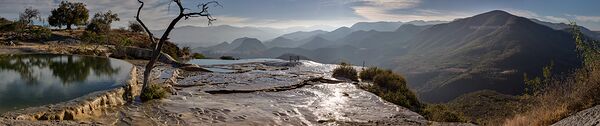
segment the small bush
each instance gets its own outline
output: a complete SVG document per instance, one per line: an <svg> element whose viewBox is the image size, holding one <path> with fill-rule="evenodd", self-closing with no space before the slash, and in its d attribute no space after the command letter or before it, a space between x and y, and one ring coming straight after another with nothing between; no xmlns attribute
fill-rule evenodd
<svg viewBox="0 0 600 126"><path fill-rule="evenodd" d="M13 22L5 18L1 17L0 18L0 26L7 24L9 24Z"/></svg>
<svg viewBox="0 0 600 126"><path fill-rule="evenodd" d="M191 56L195 59L205 59L206 58L203 54L197 53L195 53Z"/></svg>
<svg viewBox="0 0 600 126"><path fill-rule="evenodd" d="M140 96L141 100L144 101L149 101L155 99L161 99L167 97L168 95L167 91L161 86L157 84L150 84L146 91L142 92L142 94Z"/></svg>
<svg viewBox="0 0 600 126"><path fill-rule="evenodd" d="M407 91L409 90L407 86L406 87L406 83L405 79L401 76L397 74L390 72L382 72L384 73L377 74L374 78L374 84L384 90L393 92L400 91Z"/></svg>
<svg viewBox="0 0 600 126"><path fill-rule="evenodd" d="M94 32L91 32L87 31L83 33L80 37L81 40L85 42L100 44L106 43L108 39L108 37L106 35L98 34Z"/></svg>
<svg viewBox="0 0 600 126"><path fill-rule="evenodd" d="M358 81L358 74L356 70L350 65L346 63L341 63L340 65L333 70L333 74L332 76L336 78L342 78L349 79L353 81Z"/></svg>
<svg viewBox="0 0 600 126"><path fill-rule="evenodd" d="M15 32L19 33L23 32L26 28L27 24L24 23L19 21L15 21L17 22L7 22L1 26L0 27L0 31L11 32Z"/></svg>
<svg viewBox="0 0 600 126"><path fill-rule="evenodd" d="M378 74L386 72L390 72L391 74L391 71L390 70L386 70L380 69L376 67L372 67L370 68L369 68L360 72L359 75L360 79L363 81L373 81L374 77Z"/></svg>
<svg viewBox="0 0 600 126"><path fill-rule="evenodd" d="M230 56L221 56L220 59L225 60L236 60L234 57Z"/></svg>
<svg viewBox="0 0 600 126"><path fill-rule="evenodd" d="M139 33L144 31L144 29L142 25L135 21L130 21L128 26L130 31L133 32Z"/></svg>
<svg viewBox="0 0 600 126"><path fill-rule="evenodd" d="M384 70L373 68L369 74L365 76L363 72L363 77L370 76L374 76L372 80L373 80L374 84L370 86L362 87L366 90L375 94L379 96L383 99L387 101L407 108L413 111L417 112L421 112L422 105L416 96L414 92L413 92L406 86L406 82L403 77L388 70Z"/></svg>
<svg viewBox="0 0 600 126"><path fill-rule="evenodd" d="M468 122L468 120L459 113L451 110L446 107L447 106L441 105L436 105L438 104L434 105L427 105L423 110L423 114L427 119L431 121L446 122Z"/></svg>
<svg viewBox="0 0 600 126"><path fill-rule="evenodd" d="M115 44L118 46L132 46L135 42L132 40L128 38L122 38L118 41L119 42Z"/></svg>
<svg viewBox="0 0 600 126"><path fill-rule="evenodd" d="M36 40L45 40L50 38L52 34L50 29L43 27L33 27L29 29L24 32L29 36L26 38L23 39Z"/></svg>

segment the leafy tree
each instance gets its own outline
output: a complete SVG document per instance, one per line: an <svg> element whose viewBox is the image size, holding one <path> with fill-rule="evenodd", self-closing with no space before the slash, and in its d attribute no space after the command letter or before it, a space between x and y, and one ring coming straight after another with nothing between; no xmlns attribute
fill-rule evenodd
<svg viewBox="0 0 600 126"><path fill-rule="evenodd" d="M145 31L144 30L144 28L137 22L130 21L129 23L129 27L128 25L130 31L135 32L137 33Z"/></svg>
<svg viewBox="0 0 600 126"><path fill-rule="evenodd" d="M71 29L72 25L85 25L85 24L89 17L89 12L87 8L85 7L86 5L82 3L75 3L64 1L62 1L58 8L51 10L51 14L48 18L48 24L52 26L56 26L60 28L66 25L67 29Z"/></svg>
<svg viewBox="0 0 600 126"><path fill-rule="evenodd" d="M19 17L19 21L20 21L28 25L32 25L33 24L33 20L36 19L41 21L42 19L40 15L40 14L39 10L35 9L31 7L27 7L24 12L20 13Z"/></svg>
<svg viewBox="0 0 600 126"><path fill-rule="evenodd" d="M89 24L87 25L86 30L87 31L89 31L97 33L104 34L109 32L111 27L111 23L114 21L119 21L118 14L113 14L112 11L109 10L108 12L104 13L96 13Z"/></svg>

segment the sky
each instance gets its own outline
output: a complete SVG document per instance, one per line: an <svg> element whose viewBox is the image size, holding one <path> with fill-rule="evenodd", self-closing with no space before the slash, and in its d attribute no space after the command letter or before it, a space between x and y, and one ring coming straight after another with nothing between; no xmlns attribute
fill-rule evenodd
<svg viewBox="0 0 600 126"><path fill-rule="evenodd" d="M451 21L458 18L463 18L494 10L503 10L515 15L547 21L556 23L574 21L581 25L593 30L600 31L600 0L217 0L222 6L212 6L209 10L217 20L213 25L224 25L279 28L298 27L325 28L349 26L357 22L392 21L400 21L405 22L415 20L436 21ZM119 14L121 20L113 24L113 27L125 27L129 21L133 21L136 11L139 6L136 0L66 0L68 1L85 3L92 14L98 12L104 12L110 10ZM142 0L146 3L141 16L150 29L164 29L178 12L175 5L169 5L169 0ZM32 7L41 11L43 17L47 17L52 9L57 7L61 0L0 0L0 16L10 19L16 19L19 13L27 7ZM177 26L209 26L205 18L194 18L179 22ZM195 11L198 3L209 2L205 0L183 0L186 8L192 9L187 11Z"/></svg>

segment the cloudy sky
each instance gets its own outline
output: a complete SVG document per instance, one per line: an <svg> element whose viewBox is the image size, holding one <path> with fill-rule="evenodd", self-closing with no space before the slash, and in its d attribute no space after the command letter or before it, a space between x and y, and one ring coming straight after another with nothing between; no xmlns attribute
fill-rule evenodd
<svg viewBox="0 0 600 126"><path fill-rule="evenodd" d="M361 21L401 21L424 20L441 20L450 21L454 19L466 17L493 10L504 10L516 15L553 22L562 22L575 21L582 25L594 30L600 30L600 0L216 0L224 6L209 9L218 20L215 24L220 25L249 26L281 28L303 26L332 26L336 27L348 26ZM67 0L85 3L92 13L111 10L118 13L121 18L113 27L121 27L126 25L128 21L134 20L135 11L139 5L136 0ZM174 4L169 10L169 0L142 0L148 3L142 13L142 17L152 29L163 29L176 13ZM0 0L0 16L16 20L20 11L29 6L39 9L44 17L48 16L51 9L56 7L61 0ZM200 17L180 22L179 26L191 25L200 26L207 26L206 21ZM207 0L183 0L187 8L194 8L197 3Z"/></svg>

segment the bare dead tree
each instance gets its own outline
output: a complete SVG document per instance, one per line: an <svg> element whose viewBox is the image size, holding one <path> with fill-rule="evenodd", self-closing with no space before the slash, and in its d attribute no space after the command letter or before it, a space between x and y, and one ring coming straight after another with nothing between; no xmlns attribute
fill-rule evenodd
<svg viewBox="0 0 600 126"><path fill-rule="evenodd" d="M222 6L216 1L212 1L205 3L200 3L195 7L198 7L199 11L190 12L186 12L186 10L192 11L192 9L186 8L183 7L182 0L172 0L170 4L175 2L179 10L178 16L173 19L157 43L154 36L140 18L140 13L145 3L140 0L137 1L141 4L137 12L136 19L144 29L150 40L155 46L152 51L151 59L145 67L144 74L142 93L146 92L149 85L149 77L152 69L154 68L155 64L159 58L163 44L166 42L170 33L178 22L182 19L186 20L193 17L206 17L209 25L214 21L216 21L216 19L212 17L208 10L211 5L218 6Z"/></svg>

